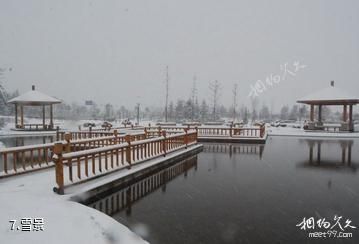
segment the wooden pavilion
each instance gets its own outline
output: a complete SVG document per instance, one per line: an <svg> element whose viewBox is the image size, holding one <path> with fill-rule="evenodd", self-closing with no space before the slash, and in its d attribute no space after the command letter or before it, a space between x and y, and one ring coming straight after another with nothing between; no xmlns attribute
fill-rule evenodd
<svg viewBox="0 0 359 244"><path fill-rule="evenodd" d="M56 104L61 103L61 100L55 98L47 95L35 90L35 86L33 84L32 90L25 93L8 101L7 104L15 104L15 130L54 130L53 115L53 105ZM42 107L42 124L24 124L24 106L35 106ZM48 124L46 124L46 106L49 106L50 110L50 120ZM18 118L19 110L20 108L20 124Z"/></svg>
<svg viewBox="0 0 359 244"><path fill-rule="evenodd" d="M343 106L342 120L338 130L341 131L354 132L353 113L353 106L359 103L359 99L352 96L335 87L334 86L334 81L331 81L330 87L324 89L301 99L296 102L310 105L310 120L307 129L310 130L321 130L328 129L330 126L324 126L323 122L322 113L322 106ZM314 106L318 106L317 120L315 122L314 115Z"/></svg>

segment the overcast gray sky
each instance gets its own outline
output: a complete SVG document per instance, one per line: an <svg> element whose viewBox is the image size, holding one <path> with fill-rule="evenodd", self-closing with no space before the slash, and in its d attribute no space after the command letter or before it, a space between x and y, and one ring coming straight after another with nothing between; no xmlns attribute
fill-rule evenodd
<svg viewBox="0 0 359 244"><path fill-rule="evenodd" d="M165 65L169 65L170 79L170 99L188 98L194 74L198 77L199 99L209 98L208 82L218 80L222 86L220 102L230 106L233 84L238 82L240 102L250 104L248 96L252 85L270 75L281 74L280 65L288 64L288 70L295 61L307 66L279 83L269 87L259 95L259 101L277 107L283 104L293 104L296 99L329 85L329 80L335 80L338 87L345 88L359 98L359 0L334 1L322 0L243 1L185 0L171 1L167 0L93 1L32 1L0 0L0 67L13 68L4 75L3 84L8 89L18 89L21 93L29 90L34 83L39 90L69 102L81 102L90 98L101 104L109 102L117 105L134 106L136 102L149 105L162 105L164 100Z"/></svg>

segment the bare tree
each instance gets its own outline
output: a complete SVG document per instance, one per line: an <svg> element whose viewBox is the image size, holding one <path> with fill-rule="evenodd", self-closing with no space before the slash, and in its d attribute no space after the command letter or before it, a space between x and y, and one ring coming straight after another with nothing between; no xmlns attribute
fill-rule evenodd
<svg viewBox="0 0 359 244"><path fill-rule="evenodd" d="M215 80L215 81L209 84L209 88L211 93L212 111L213 121L216 121L217 117L217 112L218 102L220 94L220 85L218 81L219 80Z"/></svg>
<svg viewBox="0 0 359 244"><path fill-rule="evenodd" d="M257 109L259 101L258 101L257 97L253 97L255 98L252 98L251 102L252 108L252 124L257 118L258 113Z"/></svg>

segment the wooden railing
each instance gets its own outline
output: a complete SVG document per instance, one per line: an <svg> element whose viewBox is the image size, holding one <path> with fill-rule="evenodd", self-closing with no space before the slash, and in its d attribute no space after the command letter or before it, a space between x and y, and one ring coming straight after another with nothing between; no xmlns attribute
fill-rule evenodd
<svg viewBox="0 0 359 244"><path fill-rule="evenodd" d="M92 138L108 136L113 136L115 132L111 131L58 131L56 137L57 140L64 140L64 137L66 133L71 133L73 139L77 140L81 139Z"/></svg>
<svg viewBox="0 0 359 244"><path fill-rule="evenodd" d="M51 166L52 155L52 151L53 143L46 143L46 144L26 146L16 147L10 148L0 149L0 155L2 164L0 166L0 177L8 176L13 175L27 171L32 171L41 168L45 168Z"/></svg>
<svg viewBox="0 0 359 244"><path fill-rule="evenodd" d="M164 130L161 137L146 139L147 140L132 141L128 134L125 138L126 142L120 144L70 153L64 153L64 144L61 142L56 143L54 147L54 155L53 160L55 163L57 187L53 189L60 194L64 194L64 188L68 185L81 182L96 177L106 174L125 167L131 167L131 165L160 156L164 156L168 153L188 146L197 142L197 131L187 131L183 133L171 135L167 136Z"/></svg>
<svg viewBox="0 0 359 244"><path fill-rule="evenodd" d="M265 129L264 125L260 127L252 128L198 128L198 133L200 137L204 136L218 136L237 137L253 137L260 138L264 137Z"/></svg>
<svg viewBox="0 0 359 244"><path fill-rule="evenodd" d="M90 130L95 132L96 131L105 131L122 130L124 129L129 130L143 130L144 128L143 126L133 125L128 125L130 126L111 127L107 127L95 128L89 127L88 131L89 130L90 132Z"/></svg>
<svg viewBox="0 0 359 244"><path fill-rule="evenodd" d="M53 129L51 125L49 124L44 124L46 125L40 124L23 124L23 126L19 125L16 127L19 128L26 130L35 130L35 131L39 130L43 131L41 130L51 130Z"/></svg>
<svg viewBox="0 0 359 244"><path fill-rule="evenodd" d="M45 144L33 145L0 149L0 178L6 176L16 175L16 174L28 172L53 166L52 160L54 143L47 143ZM63 151L68 152L74 152L84 150L91 149L124 143L126 135L118 135L116 130L111 136L107 136L83 139L77 139L73 140L73 133L64 133L62 143L64 147ZM133 133L135 134L128 135L131 141L137 141L146 139L145 133ZM76 132L75 135L79 135Z"/></svg>
<svg viewBox="0 0 359 244"><path fill-rule="evenodd" d="M172 127L174 126L152 127L146 127L146 131L152 131L155 133L164 130L168 133L175 133L182 132L187 129L194 129L198 130L198 137L246 137L263 138L265 135L265 127L263 124L262 126L252 127L243 127L239 128L233 127L209 127L205 126L201 127L180 126Z"/></svg>
<svg viewBox="0 0 359 244"><path fill-rule="evenodd" d="M124 129L132 131L142 131L146 128L145 127L139 126L134 126L130 127L119 127L111 128L110 130L107 128L95 128L89 127L88 130L70 131L61 131L57 130L56 137L57 140L63 140L64 138L64 134L70 132L72 135L73 139L81 139L99 137L108 136L112 135L117 131Z"/></svg>

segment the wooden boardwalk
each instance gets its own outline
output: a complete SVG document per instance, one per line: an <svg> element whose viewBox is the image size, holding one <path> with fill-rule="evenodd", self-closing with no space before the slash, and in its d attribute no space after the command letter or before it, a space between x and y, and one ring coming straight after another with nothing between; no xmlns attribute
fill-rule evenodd
<svg viewBox="0 0 359 244"><path fill-rule="evenodd" d="M120 170L127 169L131 169L132 166L161 157L165 157L169 154L178 151L184 150L202 141L226 143L228 142L251 143L261 144L265 143L267 135L264 126L245 128L219 127L156 127L138 128L135 130L131 130L131 134L120 135L117 130L107 131L88 131L62 132L57 133L58 142L43 144L1 149L0 152L0 178L9 177L44 169L55 167L56 183L54 190L60 194L64 194L66 188L96 179Z"/></svg>

